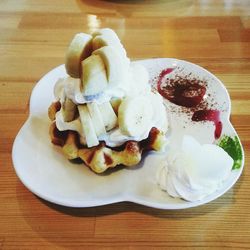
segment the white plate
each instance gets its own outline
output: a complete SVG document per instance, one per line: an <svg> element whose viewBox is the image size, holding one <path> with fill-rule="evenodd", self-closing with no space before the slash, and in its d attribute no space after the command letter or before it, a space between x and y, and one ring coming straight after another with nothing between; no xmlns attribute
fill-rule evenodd
<svg viewBox="0 0 250 250"><path fill-rule="evenodd" d="M47 116L47 110L53 99L53 88L57 79L66 75L63 64L48 73L37 83L32 93L30 101L30 114L28 119L23 126L16 137L13 147L12 155L13 159L14 167L18 176L23 183L31 192L44 199L57 204L73 207L88 207L101 205L124 201L128 201L152 207L164 209L180 209L197 206L211 201L222 195L236 182L242 172L244 161L244 154L240 168L232 171L229 179L222 185L220 189L211 195L200 201L194 202L189 202L176 198L172 198L165 192L160 189L156 182L156 172L161 162L165 155L149 152L138 166L131 168L124 168L120 167L114 171L110 171L106 174L98 175L94 173L82 164L74 164L64 158L63 154L59 148L51 144L48 132L50 122ZM216 100L217 107L222 113L223 130L222 134L233 136L237 135L229 120L231 106L229 95L222 83L213 75L204 69L194 64L176 59L148 59L150 60L139 61L148 68L151 78L151 83L154 85L161 70L167 68L176 67L185 73L192 73L195 77L208 80L207 90L210 95L212 101ZM180 143L183 134L191 134L202 143L212 143L214 140L214 128L212 122L194 122L190 121L190 117L183 112L180 107L166 100L165 102L169 112L170 126L169 137L170 143Z"/></svg>

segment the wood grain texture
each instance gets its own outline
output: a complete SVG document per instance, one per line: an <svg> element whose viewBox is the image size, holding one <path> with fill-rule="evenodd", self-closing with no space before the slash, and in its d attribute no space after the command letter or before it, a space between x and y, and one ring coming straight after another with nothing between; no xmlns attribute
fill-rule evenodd
<svg viewBox="0 0 250 250"><path fill-rule="evenodd" d="M0 249L210 249L250 249L250 244L250 132L250 0L160 0L110 1L98 0L9 0L0 2L0 144ZM188 60L203 66L221 79L227 88L232 100L232 111L231 120L241 138L246 154L244 171L237 184L224 195L211 203L195 208L176 211L168 211L153 209L130 203L122 203L92 208L75 209L58 206L39 199L24 187L15 174L11 158L12 145L15 137L28 115L29 99L32 89L40 78L47 72L58 65L64 63L64 53L72 36L77 32L90 32L100 27L110 27L117 31L131 59L138 59L158 57L171 57Z"/></svg>

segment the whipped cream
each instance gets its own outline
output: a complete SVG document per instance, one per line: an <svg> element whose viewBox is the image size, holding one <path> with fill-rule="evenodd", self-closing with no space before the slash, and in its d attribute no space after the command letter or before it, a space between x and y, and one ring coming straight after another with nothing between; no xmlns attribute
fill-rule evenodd
<svg viewBox="0 0 250 250"><path fill-rule="evenodd" d="M56 83L54 89L54 95L56 99L62 102L65 100L65 96L72 100L76 104L82 104L89 103L94 101L99 104L109 101L113 98L122 98L126 96L138 95L149 92L151 89L148 83L149 76L147 72L144 67L138 64L134 63L127 71L116 86L112 85L104 90L104 91L96 95L91 95L87 96L82 94L81 79L69 77L65 78L60 78Z"/></svg>
<svg viewBox="0 0 250 250"><path fill-rule="evenodd" d="M119 127L115 128L108 132L97 137L99 141L104 141L108 146L113 147L119 146L129 140L140 141L147 138L152 127L155 127L164 132L166 132L168 128L168 122L162 96L157 93L152 93L150 85L148 83L149 77L148 73L144 67L136 63L132 63L125 77L114 87L114 85L106 89L100 94L92 96L84 96L81 89L81 79L69 77L58 80L54 88L54 92L55 98L63 104L66 98L71 99L76 105L81 104L89 103L94 101L99 104L109 101L113 98L122 98L126 96L132 96L143 95L150 99L153 109L152 123L148 130L140 136L136 137L127 136L122 133ZM84 138L84 132L83 134L81 123L79 118L71 122L65 122L63 118L62 109L56 115L56 123L57 127L60 131L69 130L77 131L82 138Z"/></svg>
<svg viewBox="0 0 250 250"><path fill-rule="evenodd" d="M64 100L62 96L67 97L73 101L76 105L81 104L89 103L94 101L99 104L109 101L114 97L119 98L121 98L126 95L126 88L118 88L120 87L112 88L108 88L104 91L95 95L83 95L81 88L81 83L80 79L70 77L66 77L68 78L58 80L55 86L54 91L56 99L62 101Z"/></svg>
<svg viewBox="0 0 250 250"><path fill-rule="evenodd" d="M145 91L146 87L142 90L136 90L145 95L150 99L153 109L153 114L152 121L151 125L147 131L140 136L136 137L127 136L122 133L119 127L115 128L108 132L97 137L99 141L104 141L108 146L113 147L119 146L127 141L131 140L135 141L139 141L143 140L147 138L151 129L151 128L155 127L164 132L165 133L168 128L168 122L165 109L162 103L162 96L157 93L152 93L148 85L149 89ZM76 119L70 122L65 122L63 117L63 113L62 109L56 113L56 125L59 131L71 130L76 131L82 137L81 142L85 142L81 123L79 118ZM67 93L63 92L62 88L58 87L55 87L61 91L57 96L59 100L64 100L65 96L70 97ZM134 95L137 92L133 92Z"/></svg>
<svg viewBox="0 0 250 250"><path fill-rule="evenodd" d="M157 181L162 190L167 191L170 196L182 198L188 201L198 201L218 190L223 182L229 177L233 164L233 160L223 149L216 145L212 144L207 144L201 145L192 136L184 136L181 148L177 150L171 149L168 154L165 165L158 170L157 175Z"/></svg>

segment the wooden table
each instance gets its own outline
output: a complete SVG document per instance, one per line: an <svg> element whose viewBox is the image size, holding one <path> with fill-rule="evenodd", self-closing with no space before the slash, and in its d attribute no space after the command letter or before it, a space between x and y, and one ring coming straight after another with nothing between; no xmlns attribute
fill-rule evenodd
<svg viewBox="0 0 250 250"><path fill-rule="evenodd" d="M250 137L250 0L158 0L111 1L97 0L36 0L1 0L0 5L0 123L1 144L0 149L1 162L0 183L0 249L53 249L74 248L87 249L91 248L118 249L168 249L175 248L184 249L204 248L221 249L227 248L238 249L250 249L250 172L249 167ZM161 57L171 57L188 60L204 67L220 78L226 86L232 99L232 111L231 120L241 139L245 149L246 159L244 171L237 184L223 196L208 204L190 209L176 211L158 210L130 203L123 203L91 208L73 209L52 204L38 198L24 187L15 174L11 158L12 144L17 133L28 116L29 98L32 89L42 76L57 65L64 63L64 54L70 40L76 32L91 32L100 27L110 27L117 31L131 59Z"/></svg>

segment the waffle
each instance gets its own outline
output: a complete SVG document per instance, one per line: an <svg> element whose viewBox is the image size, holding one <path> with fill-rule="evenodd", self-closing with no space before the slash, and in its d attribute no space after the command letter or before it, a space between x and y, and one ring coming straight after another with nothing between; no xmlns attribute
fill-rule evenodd
<svg viewBox="0 0 250 250"><path fill-rule="evenodd" d="M62 147L62 151L67 158L67 159L71 160L79 158L91 169L96 173L101 173L105 171L109 168L113 168L119 165L123 165L129 167L133 166L139 163L141 160L143 152L153 150L158 151L162 149L165 144L165 135L161 131L154 127L150 131L148 138L139 142L135 141L128 141L121 146L112 148L107 146L104 142L100 142L99 146L88 148L80 143L79 136L77 132L68 130L69 131L59 131L56 126L55 120L55 116L56 112L60 109L60 102L56 102L51 104L48 111L50 119L53 121L50 127L50 132L51 142L56 145Z"/></svg>

